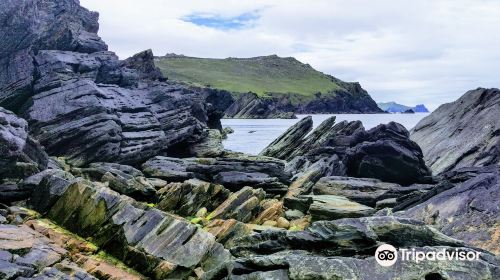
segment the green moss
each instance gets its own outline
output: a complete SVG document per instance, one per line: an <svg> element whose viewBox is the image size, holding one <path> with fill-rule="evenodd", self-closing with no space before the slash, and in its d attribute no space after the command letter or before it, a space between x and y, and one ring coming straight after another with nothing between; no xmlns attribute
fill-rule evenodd
<svg viewBox="0 0 500 280"><path fill-rule="evenodd" d="M238 58L216 59L177 56L175 57L163 57L156 60L156 64L169 79L175 81L197 86L209 86L214 88L228 90L237 98L238 93L253 92L264 98L269 96L288 94L293 103L304 99L308 99L319 93L325 94L342 88L334 79L293 58L284 58L273 56L250 58Z"/></svg>

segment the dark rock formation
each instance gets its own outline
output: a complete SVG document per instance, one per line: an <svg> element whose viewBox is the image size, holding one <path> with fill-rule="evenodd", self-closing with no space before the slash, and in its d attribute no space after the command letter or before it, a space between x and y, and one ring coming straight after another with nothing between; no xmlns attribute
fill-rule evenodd
<svg viewBox="0 0 500 280"><path fill-rule="evenodd" d="M410 208L398 215L421 220L437 228L449 236L465 241L470 244L490 251L496 254L500 254L500 246L498 242L498 236L500 232L500 220L498 203L500 200L500 167L495 166L480 168L468 168L460 169L454 172L447 173L446 178L452 185L450 188L420 202L415 206ZM467 178L473 174L475 177Z"/></svg>
<svg viewBox="0 0 500 280"><path fill-rule="evenodd" d="M92 180L107 183L109 187L117 192L134 198L139 200L152 201L156 201L156 191L153 185L148 182L141 171L129 166L112 163L92 163L86 168L73 168L72 170L73 174Z"/></svg>
<svg viewBox="0 0 500 280"><path fill-rule="evenodd" d="M59 197L48 213L49 218L72 232L76 233L85 238L91 237L96 245L110 253L128 265L155 279L182 279L193 273L194 269L199 267L206 272L227 259L229 255L213 236L181 218L136 202L107 188L81 181L70 185Z"/></svg>
<svg viewBox="0 0 500 280"><path fill-rule="evenodd" d="M20 179L34 174L47 168L49 158L39 143L32 139L28 134L28 126L26 121L18 117L11 112L0 107L0 181L7 179Z"/></svg>
<svg viewBox="0 0 500 280"><path fill-rule="evenodd" d="M425 161L432 171L436 174L463 167L478 166L484 166L494 164L499 164L500 160L500 110L500 90L479 88L468 92L454 102L442 105L432 113L417 124L411 134L411 139L419 144L424 154Z"/></svg>
<svg viewBox="0 0 500 280"><path fill-rule="evenodd" d="M184 86L163 82L164 78L154 64L154 58L151 51L146 51L124 61L119 61L115 54L107 51L107 46L96 34L98 30L97 14L80 7L77 0L53 1L28 0L23 2L15 1L5 1L0 5L2 26L0 30L1 45L0 76L0 105L23 115L30 124L30 132L46 149L50 155L67 157L68 162L75 165L83 165L97 161L139 164L151 157L170 150L189 155L187 147L210 136L204 130L213 126L220 126L220 113L204 101L210 95L188 89Z"/></svg>
<svg viewBox="0 0 500 280"><path fill-rule="evenodd" d="M423 160L422 152L416 143L410 140L408 131L401 125L393 122L381 125L366 131L359 121L349 122L345 121L335 124L335 117L331 117L321 124L309 134L307 129L300 129L306 127L307 120L300 122L291 128L264 150L261 154L275 156L289 161L287 168L296 173L294 178L299 186L290 185L290 189L300 188L308 190L321 177L333 175L380 179L387 182L392 182L407 185L412 183L425 181L430 174ZM290 143L289 138L301 144ZM289 149L287 144L292 145L293 149Z"/></svg>
<svg viewBox="0 0 500 280"><path fill-rule="evenodd" d="M250 186L258 188L262 188L267 191L282 193L286 190L286 184L289 182L290 174L284 170L285 164L283 161L266 157L256 157L236 156L238 157L214 158L184 158L184 159L164 157L156 157L149 160L142 166L143 170L148 176L160 178L172 181L183 181L189 179L195 178L211 182L217 182L232 190L238 190L245 186Z"/></svg>
<svg viewBox="0 0 500 280"><path fill-rule="evenodd" d="M300 120L300 121L292 126L285 132L281 136L276 139L263 150L259 155L284 159L288 158L290 154L291 154L300 146L305 135L311 131L313 124L312 117L309 116Z"/></svg>
<svg viewBox="0 0 500 280"><path fill-rule="evenodd" d="M225 117L230 118L253 119L280 118L288 119L295 118L291 104L281 104L275 100L266 98L260 98L256 93L249 93L241 94L230 107L229 106L225 112Z"/></svg>

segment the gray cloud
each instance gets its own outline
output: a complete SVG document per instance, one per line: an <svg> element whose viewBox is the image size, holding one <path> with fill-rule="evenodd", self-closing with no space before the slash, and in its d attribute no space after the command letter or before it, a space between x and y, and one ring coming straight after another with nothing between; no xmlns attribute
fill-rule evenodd
<svg viewBox="0 0 500 280"><path fill-rule="evenodd" d="M254 1L148 0L141 1L127 0L81 0L83 5L101 13L101 36L120 57L124 58L149 47L158 55L172 52L205 57L245 57L272 54L283 56L293 56L319 70L347 81L359 81L376 101L394 101L410 105L423 103L432 108L457 98L467 90L479 87L498 87L500 67L500 2L495 0L401 1L397 0L363 1L358 0L346 1L317 0L313 1L258 0Z"/></svg>

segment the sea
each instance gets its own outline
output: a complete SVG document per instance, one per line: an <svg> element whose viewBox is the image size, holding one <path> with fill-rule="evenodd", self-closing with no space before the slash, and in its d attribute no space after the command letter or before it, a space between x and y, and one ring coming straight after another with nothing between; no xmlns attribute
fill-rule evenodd
<svg viewBox="0 0 500 280"><path fill-rule="evenodd" d="M222 126L232 128L235 132L229 135L223 142L225 149L255 155L259 154L263 149L290 127L296 123L301 119L309 115L297 115L298 119L222 119ZM316 127L323 121L332 116L336 116L336 123L345 120L349 121L360 120L367 130L380 124L384 124L393 121L401 124L410 130L423 118L430 113L416 113L414 114L315 114L311 115L313 119L313 126Z"/></svg>

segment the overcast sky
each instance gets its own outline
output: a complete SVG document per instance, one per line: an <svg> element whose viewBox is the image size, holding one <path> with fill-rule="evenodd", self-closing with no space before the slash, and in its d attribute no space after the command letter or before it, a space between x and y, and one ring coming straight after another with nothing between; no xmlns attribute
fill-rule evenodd
<svg viewBox="0 0 500 280"><path fill-rule="evenodd" d="M377 102L394 101L407 105L423 103L432 109L443 103L453 101L468 90L480 87L500 87L500 1L494 0L407 1L403 0L382 1L282 0L222 1L210 0L81 0L82 5L100 13L100 34L114 52L124 58L151 47L156 55L174 53L200 57L248 57L275 54L282 56L293 56L321 71L347 81L359 81Z"/></svg>

